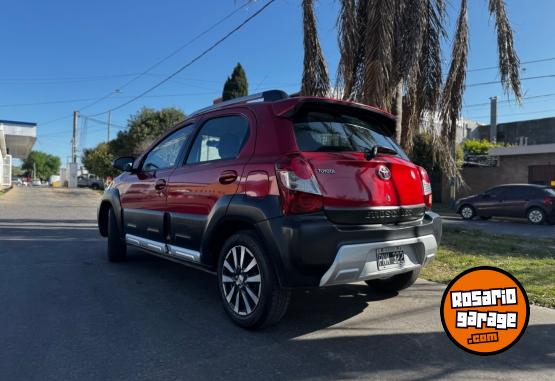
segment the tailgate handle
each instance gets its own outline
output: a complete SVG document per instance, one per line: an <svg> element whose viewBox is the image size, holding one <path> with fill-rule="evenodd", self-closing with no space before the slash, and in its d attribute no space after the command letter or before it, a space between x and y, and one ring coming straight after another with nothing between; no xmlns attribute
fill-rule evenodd
<svg viewBox="0 0 555 381"><path fill-rule="evenodd" d="M155 189L160 191L166 188L166 181L164 179L161 179L157 180L155 185Z"/></svg>
<svg viewBox="0 0 555 381"><path fill-rule="evenodd" d="M232 170L225 170L227 171L223 171L219 178L219 182L222 184L229 184L233 183L237 179L238 175L236 171Z"/></svg>

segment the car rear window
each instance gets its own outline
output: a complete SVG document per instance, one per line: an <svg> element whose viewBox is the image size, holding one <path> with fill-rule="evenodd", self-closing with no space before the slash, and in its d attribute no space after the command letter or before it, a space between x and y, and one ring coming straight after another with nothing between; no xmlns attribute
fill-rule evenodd
<svg viewBox="0 0 555 381"><path fill-rule="evenodd" d="M552 197L555 197L555 190L551 188L545 188L544 191L545 194Z"/></svg>
<svg viewBox="0 0 555 381"><path fill-rule="evenodd" d="M318 152L364 152L370 150L376 145L386 147L394 150L402 159L409 160L407 156L404 152L389 135L385 127L377 121L368 120L364 120L357 117L343 114L334 114L330 113L310 111L297 116L294 121L294 129L298 147L301 151Z"/></svg>

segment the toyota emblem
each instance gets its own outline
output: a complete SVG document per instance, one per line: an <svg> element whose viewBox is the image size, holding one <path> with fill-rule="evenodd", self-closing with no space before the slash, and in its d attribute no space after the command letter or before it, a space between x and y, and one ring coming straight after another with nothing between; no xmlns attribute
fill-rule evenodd
<svg viewBox="0 0 555 381"><path fill-rule="evenodd" d="M378 176L383 180L389 180L391 177L391 173L389 169L385 166L382 165L378 167L377 172Z"/></svg>

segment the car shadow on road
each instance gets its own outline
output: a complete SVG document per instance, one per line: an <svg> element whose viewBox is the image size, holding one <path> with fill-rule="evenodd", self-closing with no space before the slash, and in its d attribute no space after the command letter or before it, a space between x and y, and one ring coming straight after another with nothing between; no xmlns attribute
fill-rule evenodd
<svg viewBox="0 0 555 381"><path fill-rule="evenodd" d="M164 284L166 302L172 305L171 313L164 309L156 311L157 322L144 321L139 324L173 327L174 331L158 343L173 355L166 369L155 376L176 377L185 374L204 378L249 379L264 375L264 379L289 379L293 380L354 378L382 374L382 378L401 378L417 380L442 379L452 376L465 378L479 373L485 378L519 379L528 371L538 372L537 380L555 371L555 325L531 325L521 341L507 352L491 357L476 356L464 352L451 343L439 326L435 332L421 332L422 319L429 319L429 311L436 313L435 307L425 304L389 312L381 307L379 314L373 312L375 303L394 297L414 297L394 294L381 295L360 284L317 289L294 291L288 315L276 326L258 331L247 331L234 326L226 317L222 309L214 276L168 262L131 249L129 260L119 268L136 274L145 272L153 276L142 277L144 283L160 278ZM425 283L414 285L415 293L438 293L438 304L441 292ZM401 322L404 328L384 328L379 319ZM157 307L156 297L142 301L152 309ZM144 359L157 348L142 348ZM187 344L202 343L202 349ZM362 319L356 319L363 312L369 314ZM248 364L257 364L255 369L250 369ZM413 324L414 332L406 332ZM373 329L372 323L381 326Z"/></svg>
<svg viewBox="0 0 555 381"><path fill-rule="evenodd" d="M506 353L487 358L468 354L455 347L438 326L430 332L421 327L437 311L433 305L442 292L425 282L399 294L380 295L361 284L326 288L294 291L288 314L279 325L260 331L247 331L233 325L223 312L215 276L131 249L126 263L111 264L105 258L105 241L83 232L81 238L92 239L86 246L77 241L58 240L52 253L46 255L44 249L48 243L40 235L35 237L37 246L31 246L25 241L5 241L12 250L4 255L4 270L0 269L0 278L5 280L4 296L13 295L1 319L0 339L8 349L0 355L0 379L73 379L84 380L107 379L288 379L293 380L363 378L443 379L452 376L466 378L480 374L487 378L525 378L521 372L533 370L536 381L555 371L555 325L531 325L521 341ZM413 307L391 308L391 302L413 302L418 293L432 301L409 303ZM68 240L79 232L63 229ZM44 343L49 343L48 352L44 352ZM23 359L33 359L31 366ZM44 259L50 259L47 268Z"/></svg>
<svg viewBox="0 0 555 381"><path fill-rule="evenodd" d="M373 291L367 286L359 284L322 288L293 289L288 312L282 324L277 326L288 327L287 335L294 337L319 330L349 319L359 314L371 303L391 298L397 296L397 292L387 293L378 293ZM130 249L126 264L132 267L148 267L149 270L162 275L166 281L171 281L176 283L177 288L197 296L202 295L203 301L213 304L220 309L221 302L216 279L214 275L183 266L148 254L135 249ZM279 329L275 332L280 335ZM226 326L228 322L226 318Z"/></svg>

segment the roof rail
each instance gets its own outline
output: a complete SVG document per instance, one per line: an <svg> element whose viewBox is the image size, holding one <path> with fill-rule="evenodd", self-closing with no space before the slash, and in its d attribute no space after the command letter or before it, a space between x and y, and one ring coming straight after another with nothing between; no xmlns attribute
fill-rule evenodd
<svg viewBox="0 0 555 381"><path fill-rule="evenodd" d="M203 108L194 112L189 116L193 116L209 111L214 110L231 105L236 104L246 103L261 102L270 102L285 99L289 97L287 93L281 90L270 90L242 97L236 98Z"/></svg>

